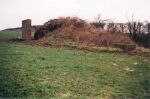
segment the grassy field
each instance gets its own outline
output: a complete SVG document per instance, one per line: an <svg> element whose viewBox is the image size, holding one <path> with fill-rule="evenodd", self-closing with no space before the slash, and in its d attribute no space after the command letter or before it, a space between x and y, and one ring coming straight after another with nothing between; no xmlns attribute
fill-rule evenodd
<svg viewBox="0 0 150 99"><path fill-rule="evenodd" d="M8 32L0 32L0 41L5 41L10 39L19 38L21 37L21 33L17 32L13 31L15 32L10 32L6 31Z"/></svg>
<svg viewBox="0 0 150 99"><path fill-rule="evenodd" d="M62 99L150 99L150 58L133 56L124 56L112 54L91 52L72 50L66 50L63 48L44 48L36 46L25 45L17 43L8 43L2 40L0 43L0 97L7 98L27 98L31 99L36 98L42 99L41 98L47 99L51 98ZM16 37L20 35L19 33L6 33L2 32L4 33L0 33L0 39L8 39Z"/></svg>

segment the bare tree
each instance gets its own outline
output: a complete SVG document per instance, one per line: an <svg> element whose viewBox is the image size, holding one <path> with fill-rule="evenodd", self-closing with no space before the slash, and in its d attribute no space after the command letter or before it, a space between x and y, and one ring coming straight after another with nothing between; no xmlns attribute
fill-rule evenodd
<svg viewBox="0 0 150 99"><path fill-rule="evenodd" d="M98 14L96 18L95 16L95 22L91 23L98 28L100 28L104 29L105 25L106 25L105 20L102 20L101 15L102 14Z"/></svg>
<svg viewBox="0 0 150 99"><path fill-rule="evenodd" d="M147 23L147 32L150 33L150 23Z"/></svg>
<svg viewBox="0 0 150 99"><path fill-rule="evenodd" d="M142 26L143 26L142 22L138 21L140 22L132 21L134 22L128 22L127 25L129 27L127 27L130 34L134 36L137 34L141 34L142 32Z"/></svg>
<svg viewBox="0 0 150 99"><path fill-rule="evenodd" d="M147 26L148 38L148 46L150 49L150 23L148 23Z"/></svg>
<svg viewBox="0 0 150 99"><path fill-rule="evenodd" d="M121 33L124 33L125 25L122 23L119 24L119 29Z"/></svg>

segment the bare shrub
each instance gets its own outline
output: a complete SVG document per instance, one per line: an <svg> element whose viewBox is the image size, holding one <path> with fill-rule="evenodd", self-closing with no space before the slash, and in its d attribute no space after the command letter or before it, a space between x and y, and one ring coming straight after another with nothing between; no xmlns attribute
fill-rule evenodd
<svg viewBox="0 0 150 99"><path fill-rule="evenodd" d="M53 35L50 37L59 38L60 42L61 40L63 41L67 39L71 40L72 42L81 43L85 43L89 45L94 44L96 46L108 46L106 47L112 46L116 43L130 44L134 44L134 43L131 38L127 35L122 33L117 33L112 30L113 31L109 31L99 28L97 28L93 25L85 21L75 17L71 18L72 17L65 17L67 18L62 18L51 20L45 23L36 33L37 34L35 35L43 33L41 37L48 33L52 33L50 32L53 31Z"/></svg>

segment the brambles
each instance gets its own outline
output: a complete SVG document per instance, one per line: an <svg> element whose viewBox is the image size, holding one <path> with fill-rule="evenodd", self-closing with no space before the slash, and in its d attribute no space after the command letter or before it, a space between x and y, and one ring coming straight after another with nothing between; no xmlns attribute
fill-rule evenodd
<svg viewBox="0 0 150 99"><path fill-rule="evenodd" d="M134 44L133 40L127 35L122 33L115 32L109 31L102 29L97 28L93 25L89 23L84 20L74 17L68 17L64 18L60 18L52 20L51 20L47 22L36 31L34 39L39 39L43 37L43 36L47 38L45 42L50 41L54 41L54 39L58 41L57 45L60 45L59 43L61 42L61 46L62 45L65 45L65 41L70 40L71 42L80 43L87 43L85 44L89 45L93 44L95 46L105 46L110 47L114 46L115 43L132 44ZM47 35L50 34L52 35ZM62 44L63 43L64 41L64 44Z"/></svg>

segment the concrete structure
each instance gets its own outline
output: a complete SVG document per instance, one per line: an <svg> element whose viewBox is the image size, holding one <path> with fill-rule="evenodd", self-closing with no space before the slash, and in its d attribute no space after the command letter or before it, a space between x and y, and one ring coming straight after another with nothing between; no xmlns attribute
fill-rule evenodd
<svg viewBox="0 0 150 99"><path fill-rule="evenodd" d="M31 19L25 19L27 20L23 20L22 23L22 39L25 40L31 40L33 38L31 36L32 32L31 23Z"/></svg>

